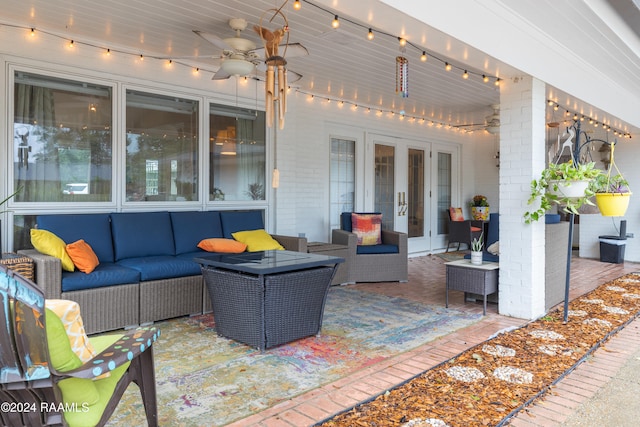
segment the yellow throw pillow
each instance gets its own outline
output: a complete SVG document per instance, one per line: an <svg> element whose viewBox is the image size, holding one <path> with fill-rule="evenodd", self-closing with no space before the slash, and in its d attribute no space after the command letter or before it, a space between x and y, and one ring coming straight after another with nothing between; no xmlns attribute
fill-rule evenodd
<svg viewBox="0 0 640 427"><path fill-rule="evenodd" d="M31 237L31 242L33 246L38 252L61 259L62 268L63 270L73 272L75 268L73 261L69 256L66 250L66 243L53 233L46 230L35 229L31 229L30 233Z"/></svg>
<svg viewBox="0 0 640 427"><path fill-rule="evenodd" d="M241 232L231 233L234 239L247 245L247 251L252 252L270 250L284 250L284 247L274 239L263 229L257 229L259 230L239 231Z"/></svg>
<svg viewBox="0 0 640 427"><path fill-rule="evenodd" d="M77 269L87 274L91 273L99 264L99 261L91 246L82 239L66 245L66 251Z"/></svg>
<svg viewBox="0 0 640 427"><path fill-rule="evenodd" d="M206 239L202 239L197 246L202 249L209 252L226 253L241 253L245 251L247 247L247 245L241 242L237 241L233 239L219 238L210 238Z"/></svg>

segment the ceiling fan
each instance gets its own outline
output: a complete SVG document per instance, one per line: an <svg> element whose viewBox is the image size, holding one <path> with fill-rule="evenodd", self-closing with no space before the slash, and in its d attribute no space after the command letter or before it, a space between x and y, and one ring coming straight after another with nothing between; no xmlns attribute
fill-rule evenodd
<svg viewBox="0 0 640 427"><path fill-rule="evenodd" d="M256 44L251 40L241 37L241 33L247 26L247 21L241 18L231 18L228 25L236 32L235 37L231 37L223 39L216 35L210 33L194 30L194 33L221 49L222 53L217 59L221 59L220 67L213 77L214 80L226 79L233 75L240 76L245 76L253 72L255 68L261 61L258 55L254 52L256 48Z"/></svg>
<svg viewBox="0 0 640 427"><path fill-rule="evenodd" d="M264 47L257 47L253 41L246 38L241 37L241 32L246 29L248 24L246 20L241 18L231 18L228 23L231 28L235 31L235 37L222 38L214 34L197 30L193 30L193 32L218 48L222 49L222 54L212 58L220 60L220 67L213 77L214 80L218 80L227 79L231 76L246 76L253 73L257 66L258 71L262 72L266 71ZM299 43L291 43L287 45L287 57L296 56L304 56L308 55L307 49ZM293 74L289 81L297 81L302 77L300 74L289 71Z"/></svg>
<svg viewBox="0 0 640 427"><path fill-rule="evenodd" d="M493 110L493 113L485 117L485 123L481 124L466 124L455 126L459 128L464 128L468 131L478 130L483 129L489 133L493 135L498 134L500 130L500 110L499 112L500 104L494 104L490 106Z"/></svg>

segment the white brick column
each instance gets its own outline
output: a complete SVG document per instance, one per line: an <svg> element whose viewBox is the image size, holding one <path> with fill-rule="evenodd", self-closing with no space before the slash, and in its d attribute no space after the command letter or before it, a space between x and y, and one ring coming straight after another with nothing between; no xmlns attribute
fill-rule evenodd
<svg viewBox="0 0 640 427"><path fill-rule="evenodd" d="M532 207L527 205L531 180L539 176L540 171L545 167L545 83L530 77L525 77L512 80L502 80L500 92L500 226L499 230L500 240L499 307L500 314L528 319L534 319L545 313L545 225L543 220L536 223L524 224L523 214Z"/></svg>

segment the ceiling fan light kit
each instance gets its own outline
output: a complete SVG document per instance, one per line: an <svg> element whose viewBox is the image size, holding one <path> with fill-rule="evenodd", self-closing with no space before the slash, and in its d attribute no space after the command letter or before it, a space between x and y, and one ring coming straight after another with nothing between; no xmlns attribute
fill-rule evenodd
<svg viewBox="0 0 640 427"><path fill-rule="evenodd" d="M253 72L255 65L251 62L247 61L243 59L239 59L227 58L222 62L221 67L228 75L239 76L244 76L249 74Z"/></svg>

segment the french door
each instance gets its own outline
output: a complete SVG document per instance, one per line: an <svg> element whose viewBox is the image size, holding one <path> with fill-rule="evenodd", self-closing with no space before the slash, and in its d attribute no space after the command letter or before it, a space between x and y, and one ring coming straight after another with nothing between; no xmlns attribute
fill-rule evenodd
<svg viewBox="0 0 640 427"><path fill-rule="evenodd" d="M408 234L409 254L425 253L445 246L446 236L446 209L442 206L448 208L452 195L453 183L457 184L456 174L457 152L456 148L422 141L409 140L378 135L370 135L369 141L372 147L372 162L372 179L367 181L372 183L372 209L383 214L383 229L401 231Z"/></svg>

